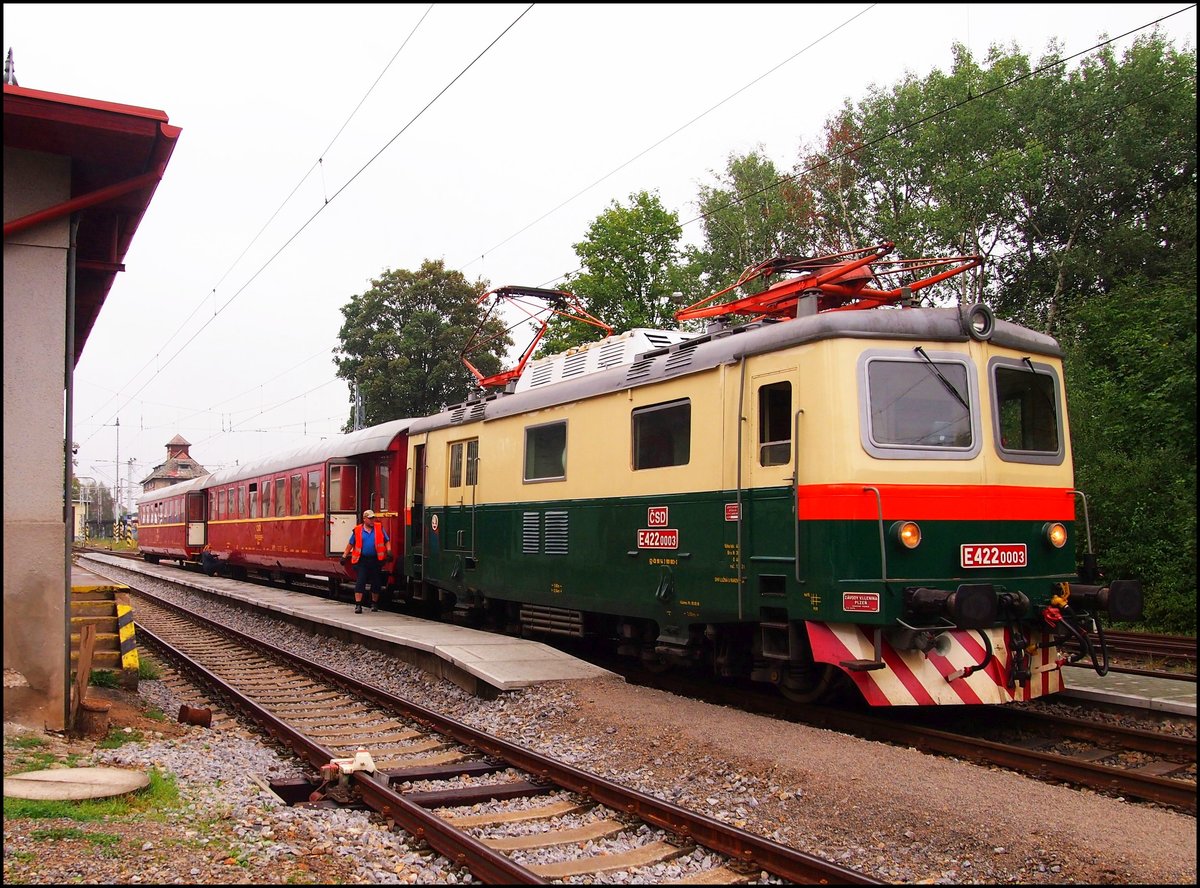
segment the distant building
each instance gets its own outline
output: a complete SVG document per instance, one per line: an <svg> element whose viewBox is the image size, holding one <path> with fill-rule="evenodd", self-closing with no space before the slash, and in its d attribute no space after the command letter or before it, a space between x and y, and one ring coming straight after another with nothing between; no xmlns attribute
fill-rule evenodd
<svg viewBox="0 0 1200 888"><path fill-rule="evenodd" d="M166 444L167 458L165 462L156 466L148 476L141 482L144 493L149 492L181 482L210 474L206 469L190 456L189 451L190 443L181 436L177 435Z"/></svg>

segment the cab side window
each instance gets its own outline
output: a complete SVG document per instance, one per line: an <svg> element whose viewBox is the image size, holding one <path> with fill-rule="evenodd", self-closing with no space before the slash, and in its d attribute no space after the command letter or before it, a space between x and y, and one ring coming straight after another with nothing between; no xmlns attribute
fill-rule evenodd
<svg viewBox="0 0 1200 888"><path fill-rule="evenodd" d="M675 401L634 410L632 415L633 459L633 470L685 465L690 462L690 399Z"/></svg>

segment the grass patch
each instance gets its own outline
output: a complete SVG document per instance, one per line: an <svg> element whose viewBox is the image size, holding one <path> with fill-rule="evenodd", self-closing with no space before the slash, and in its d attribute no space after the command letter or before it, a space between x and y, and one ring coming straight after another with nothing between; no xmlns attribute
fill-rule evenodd
<svg viewBox="0 0 1200 888"><path fill-rule="evenodd" d="M45 746L47 742L44 738L34 735L24 735L11 738L5 741L5 746L14 750L21 750L36 749Z"/></svg>
<svg viewBox="0 0 1200 888"><path fill-rule="evenodd" d="M144 713L145 717L152 720L162 722L167 720L167 716L156 706L150 706Z"/></svg>
<svg viewBox="0 0 1200 888"><path fill-rule="evenodd" d="M28 836L34 841L58 841L70 839L77 839L101 847L110 847L120 844L123 840L121 836L108 833L90 833L82 829L70 827L53 828L32 830Z"/></svg>
<svg viewBox="0 0 1200 888"><path fill-rule="evenodd" d="M139 653L138 675L140 680L157 680L161 678L162 674L162 670L160 665L152 659L143 654Z"/></svg>
<svg viewBox="0 0 1200 888"><path fill-rule="evenodd" d="M136 814L161 815L179 806L178 786L174 775L152 770L149 774L150 784L143 789L120 796L100 799L70 800L34 800L5 797L3 801L3 815L6 820L13 818L38 819L64 819L85 822Z"/></svg>
<svg viewBox="0 0 1200 888"><path fill-rule="evenodd" d="M136 742L142 742L145 736L138 730L126 728L112 728L106 737L96 743L96 747L102 749L110 749L117 748L127 743Z"/></svg>
<svg viewBox="0 0 1200 888"><path fill-rule="evenodd" d="M95 687L115 689L120 687L120 678L118 674L111 670L97 669L91 671L89 678L89 685Z"/></svg>
<svg viewBox="0 0 1200 888"><path fill-rule="evenodd" d="M80 756L73 753L62 759L44 748L49 744L45 738L37 735L22 735L5 739L4 773L21 773L45 769L60 763L72 766L80 761Z"/></svg>

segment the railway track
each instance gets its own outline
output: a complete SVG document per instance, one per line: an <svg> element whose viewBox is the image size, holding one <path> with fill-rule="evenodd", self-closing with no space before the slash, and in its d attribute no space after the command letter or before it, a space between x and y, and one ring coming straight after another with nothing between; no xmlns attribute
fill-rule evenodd
<svg viewBox="0 0 1200 888"><path fill-rule="evenodd" d="M513 884L623 871L636 881L654 881L656 868L701 849L725 860L673 882L723 884L751 881L763 872L794 883L879 884L867 876L630 789L497 738L317 664L294 661L287 652L175 606L137 592L138 636L173 666L207 687L222 707L239 709L322 774L325 779L300 788L302 798L314 793L326 804L338 802L370 806L485 882ZM619 835L622 850L606 850ZM372 764L358 751L368 750Z"/></svg>
<svg viewBox="0 0 1200 888"><path fill-rule="evenodd" d="M888 742L1014 770L1045 781L1067 783L1110 794L1152 802L1195 814L1196 810L1196 738L1178 737L1159 731L1134 729L1014 707L973 708L968 712L951 708L906 711L901 709L886 713L831 706L802 706L751 688L701 684L680 675L621 671L627 681L732 706L882 742ZM605 663L606 669L621 670L621 663Z"/></svg>

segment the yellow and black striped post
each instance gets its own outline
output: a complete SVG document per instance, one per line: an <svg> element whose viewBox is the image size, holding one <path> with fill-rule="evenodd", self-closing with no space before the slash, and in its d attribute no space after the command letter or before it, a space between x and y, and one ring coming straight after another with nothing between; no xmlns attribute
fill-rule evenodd
<svg viewBox="0 0 1200 888"><path fill-rule="evenodd" d="M127 592L116 591L114 595L116 606L123 684L136 688L138 679L140 665L135 635L135 629L133 613Z"/></svg>

